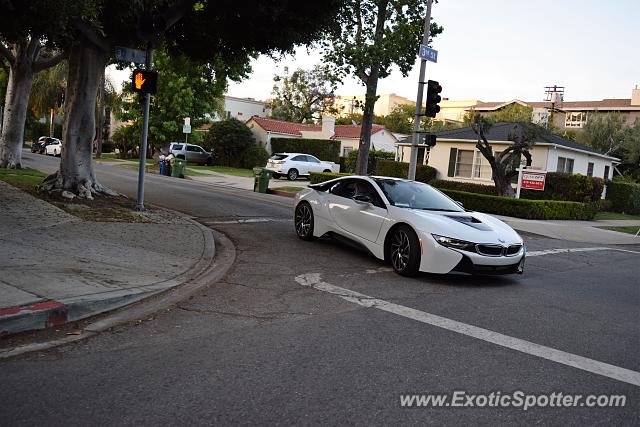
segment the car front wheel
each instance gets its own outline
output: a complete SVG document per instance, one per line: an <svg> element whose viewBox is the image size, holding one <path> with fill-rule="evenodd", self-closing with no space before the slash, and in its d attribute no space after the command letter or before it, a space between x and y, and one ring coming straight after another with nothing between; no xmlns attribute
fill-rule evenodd
<svg viewBox="0 0 640 427"><path fill-rule="evenodd" d="M298 177L298 171L295 169L290 169L287 174L287 176L288 180L293 181L295 181Z"/></svg>
<svg viewBox="0 0 640 427"><path fill-rule="evenodd" d="M301 202L296 208L294 217L294 221L296 233L299 238L307 241L314 240L315 236L313 235L314 225L314 218L312 209L310 205L306 202Z"/></svg>
<svg viewBox="0 0 640 427"><path fill-rule="evenodd" d="M414 231L409 227L405 225L401 225L394 229L388 241L388 252L390 260L395 271L401 275L410 277L416 275L418 271L420 262L420 245L417 237Z"/></svg>

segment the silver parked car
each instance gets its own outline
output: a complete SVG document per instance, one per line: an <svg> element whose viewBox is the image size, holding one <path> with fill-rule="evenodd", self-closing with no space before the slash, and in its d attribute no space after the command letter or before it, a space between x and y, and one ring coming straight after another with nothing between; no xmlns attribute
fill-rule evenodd
<svg viewBox="0 0 640 427"><path fill-rule="evenodd" d="M212 153L208 152L198 145L180 142L172 142L170 145L169 150L176 158L185 160L189 163L193 164L210 165L213 163L213 158Z"/></svg>

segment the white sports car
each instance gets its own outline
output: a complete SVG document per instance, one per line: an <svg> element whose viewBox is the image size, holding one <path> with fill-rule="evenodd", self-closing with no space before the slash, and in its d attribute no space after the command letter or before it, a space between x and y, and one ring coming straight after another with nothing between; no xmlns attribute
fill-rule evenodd
<svg viewBox="0 0 640 427"><path fill-rule="evenodd" d="M497 219L485 214L467 211L459 204L433 187L419 182L387 177L348 176L313 185L297 193L294 203L294 219L296 235L303 240L311 240L326 235L344 239L363 247L379 259L390 261L395 271L402 275L409 276L415 275L418 271L443 274L455 271L479 274L499 274L522 273L525 259L525 248L522 238L508 225Z"/></svg>

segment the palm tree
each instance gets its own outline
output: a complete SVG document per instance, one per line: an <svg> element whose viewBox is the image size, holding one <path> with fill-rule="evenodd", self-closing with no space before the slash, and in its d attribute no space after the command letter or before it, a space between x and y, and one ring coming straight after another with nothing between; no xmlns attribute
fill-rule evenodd
<svg viewBox="0 0 640 427"><path fill-rule="evenodd" d="M29 110L37 117L48 116L49 136L54 136L54 116L63 113L63 107L64 95L66 88L67 69L68 69L67 61L63 61L57 65L39 73L35 76L29 100Z"/></svg>

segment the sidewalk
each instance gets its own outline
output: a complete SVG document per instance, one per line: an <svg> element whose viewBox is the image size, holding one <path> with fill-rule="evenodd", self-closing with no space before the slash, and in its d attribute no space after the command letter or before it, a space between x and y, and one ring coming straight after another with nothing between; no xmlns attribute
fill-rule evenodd
<svg viewBox="0 0 640 427"><path fill-rule="evenodd" d="M553 238L563 240L595 244L618 244L622 245L631 244L636 244L640 245L640 238L630 234L596 228L603 226L636 226L640 229L640 221L634 220L609 220L587 221L539 220L531 220L495 215L493 215L508 224L513 228L519 231L528 232Z"/></svg>
<svg viewBox="0 0 640 427"><path fill-rule="evenodd" d="M234 187L235 188L247 190L253 190L254 184L254 178L229 175L211 171L199 170L197 171L206 175L193 176L186 173L193 180L218 185ZM292 186L299 187L307 187L309 184L309 179L301 178L295 181L289 181L285 179L275 179L271 178L269 185L269 188L276 189L280 187L288 187Z"/></svg>
<svg viewBox="0 0 640 427"><path fill-rule="evenodd" d="M162 210L149 210L141 214L146 223L105 223L83 221L54 206L0 181L0 335L53 326L81 319L118 308L187 282L210 264L214 254L213 237L207 228L174 213Z"/></svg>

